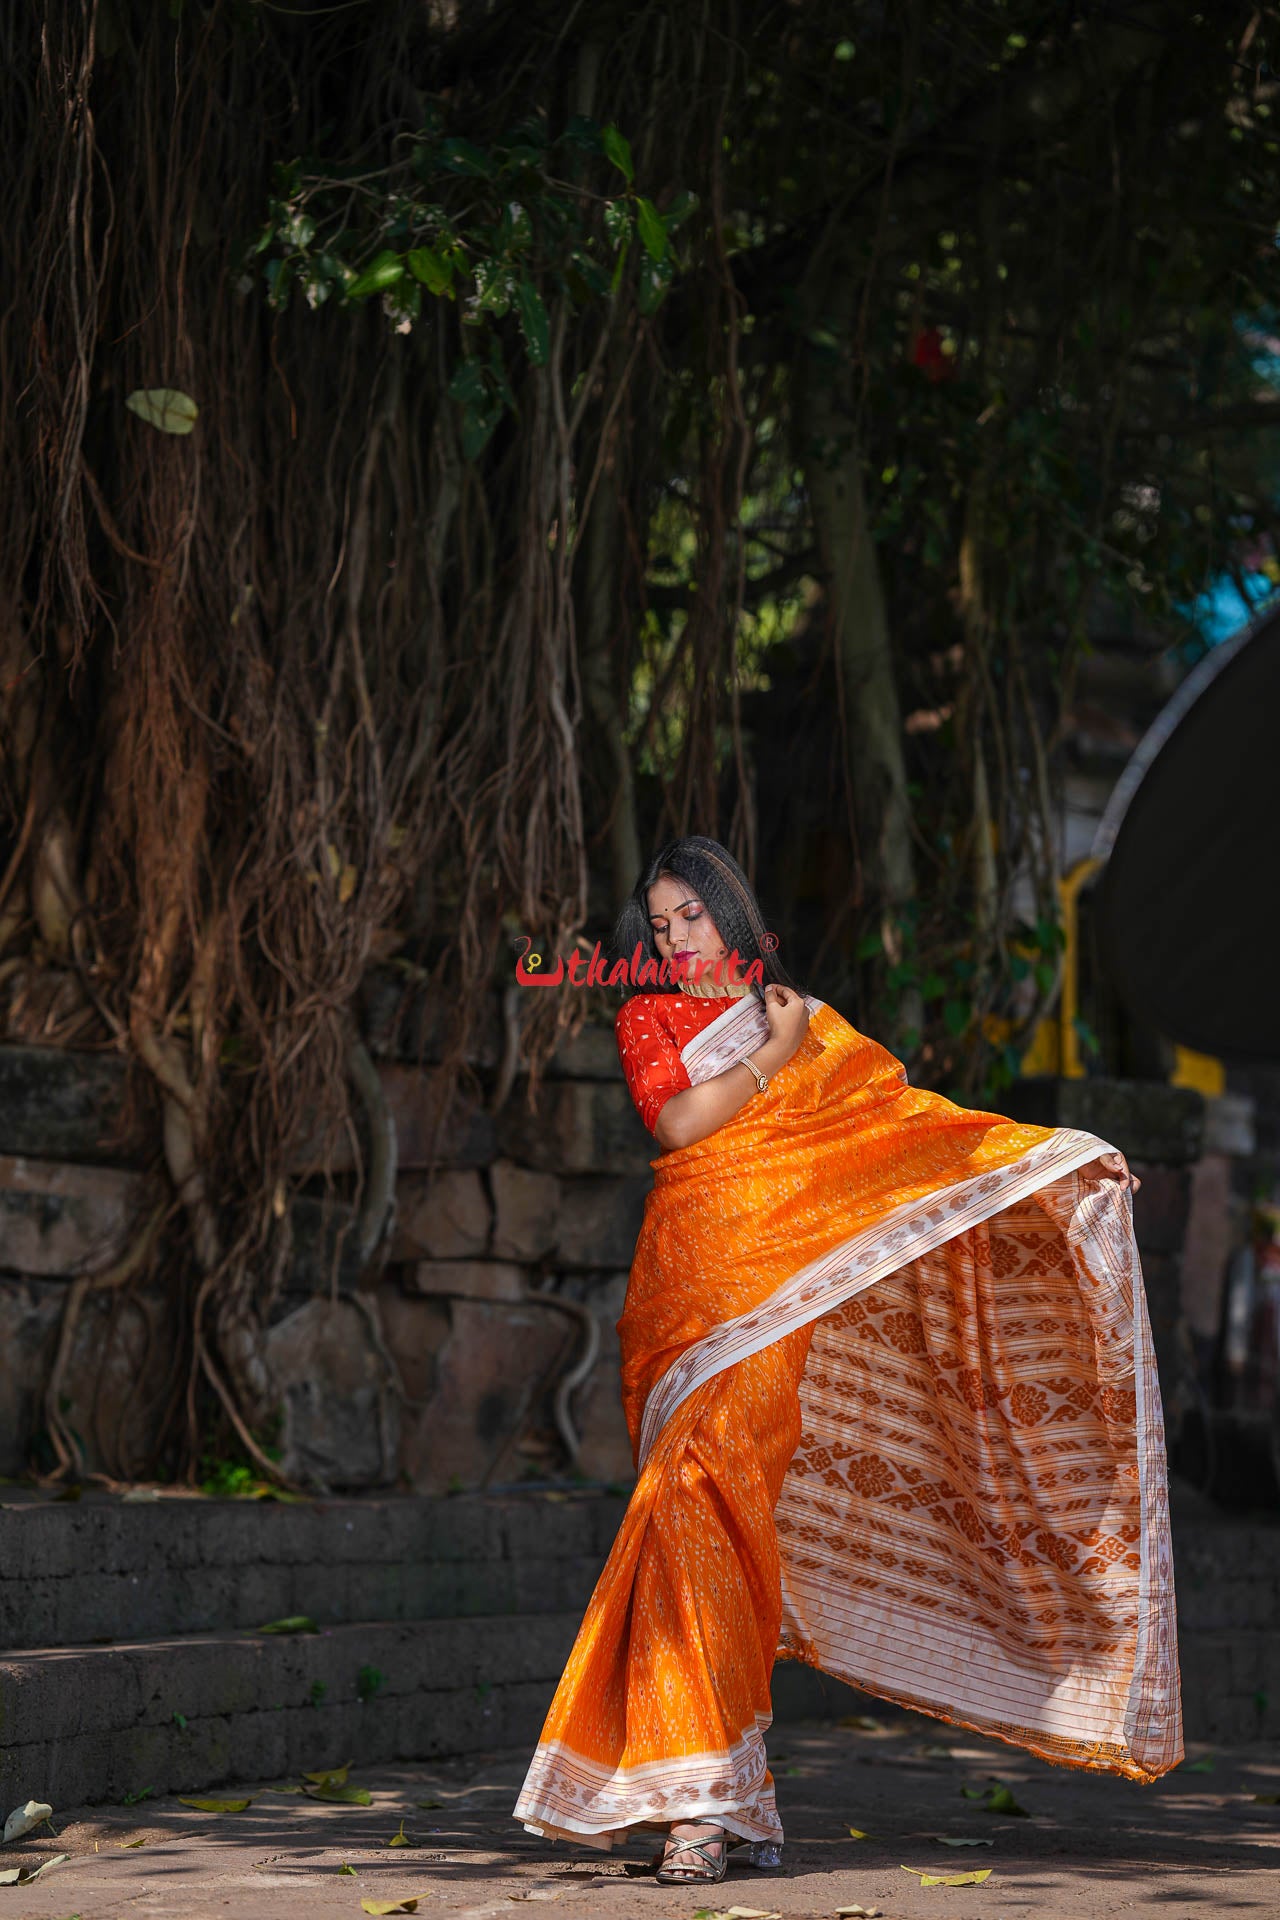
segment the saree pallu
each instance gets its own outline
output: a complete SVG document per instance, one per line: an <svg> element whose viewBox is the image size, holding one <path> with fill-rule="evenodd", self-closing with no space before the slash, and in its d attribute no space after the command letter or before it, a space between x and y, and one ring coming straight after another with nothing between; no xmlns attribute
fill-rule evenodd
<svg viewBox="0 0 1280 1920"><path fill-rule="evenodd" d="M868 1692L1061 1763L1153 1781L1183 1757L1164 1431L1124 1157L1091 1133L1018 1124L909 1086L902 1064L814 997L800 1050L736 1116L705 1139L657 1158L620 1323L623 1400L639 1479L554 1699L514 1813L532 1831L608 1848L633 1828L708 1817L747 1840L782 1838L764 1748L774 1658L795 1658ZM732 1005L681 1051L692 1085L717 1074L768 1038L765 1011L755 996Z"/></svg>

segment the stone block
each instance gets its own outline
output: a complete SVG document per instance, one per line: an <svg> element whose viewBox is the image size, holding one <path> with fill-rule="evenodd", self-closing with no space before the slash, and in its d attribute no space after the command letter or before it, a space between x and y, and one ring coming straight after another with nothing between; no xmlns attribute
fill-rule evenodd
<svg viewBox="0 0 1280 1920"><path fill-rule="evenodd" d="M491 1209L478 1168L438 1169L434 1175L410 1173L397 1181L397 1217L389 1257L397 1262L421 1259L457 1259L486 1253L491 1229Z"/></svg>
<svg viewBox="0 0 1280 1920"><path fill-rule="evenodd" d="M589 1305L595 1315L599 1332L599 1346L595 1364L588 1378L573 1394L571 1415L579 1440L578 1471L591 1483L630 1486L635 1477L632 1449L621 1400L618 1321L623 1309L629 1278L627 1270L608 1272L570 1272L561 1277L561 1291L579 1303Z"/></svg>
<svg viewBox="0 0 1280 1920"><path fill-rule="evenodd" d="M539 1089L536 1109L529 1111L525 1083L518 1082L497 1120L497 1146L502 1155L549 1172L642 1174L657 1156L657 1146L639 1118L623 1082L583 1081L546 1081Z"/></svg>
<svg viewBox="0 0 1280 1920"><path fill-rule="evenodd" d="M560 1221L561 1183L554 1174L537 1171L500 1158L489 1171L495 1209L493 1252L500 1257L520 1261L538 1261L556 1245Z"/></svg>
<svg viewBox="0 0 1280 1920"><path fill-rule="evenodd" d="M151 1192L151 1184L141 1175L118 1168L71 1164L0 1155L0 1258L6 1268L30 1276L71 1276L107 1267L125 1251Z"/></svg>
<svg viewBox="0 0 1280 1920"><path fill-rule="evenodd" d="M371 1486L387 1483L395 1477L399 1405L366 1315L351 1301L316 1298L269 1329L266 1344L268 1364L280 1395L282 1466L294 1479L318 1488Z"/></svg>
<svg viewBox="0 0 1280 1920"><path fill-rule="evenodd" d="M355 1244L356 1213L353 1207L331 1196L319 1197L302 1194L293 1196L290 1207L292 1241L282 1294L327 1294L334 1288L349 1291L358 1286L362 1271Z"/></svg>
<svg viewBox="0 0 1280 1920"><path fill-rule="evenodd" d="M397 1165L401 1171L424 1170L431 1166L434 1141L436 1166L484 1166L494 1155L494 1123L474 1095L459 1087L447 1112L444 1106L444 1081L440 1069L385 1061L378 1063L378 1073L396 1131ZM287 1166L291 1173L305 1175L352 1172L357 1164L349 1130L344 1127L327 1139L319 1131L298 1145ZM362 1116L355 1116L363 1164L369 1163Z"/></svg>
<svg viewBox="0 0 1280 1920"><path fill-rule="evenodd" d="M139 1073L129 1088L130 1063L117 1054L72 1052L58 1047L0 1046L0 1154L121 1166L142 1165L159 1136L158 1115L147 1075Z"/></svg>
<svg viewBox="0 0 1280 1920"><path fill-rule="evenodd" d="M588 1021L577 1035L562 1041L548 1065L548 1078L614 1081L622 1080L622 1071L613 1024Z"/></svg>
<svg viewBox="0 0 1280 1920"><path fill-rule="evenodd" d="M406 1411L401 1450L401 1469L416 1492L480 1486L525 1421L541 1385L573 1351L577 1335L567 1318L533 1303L519 1305L459 1297L450 1303L451 1335L437 1354L437 1388L427 1405Z"/></svg>
<svg viewBox="0 0 1280 1920"><path fill-rule="evenodd" d="M653 1179L649 1173L627 1177L583 1175L564 1180L557 1257L558 1267L591 1269L630 1267Z"/></svg>
<svg viewBox="0 0 1280 1920"><path fill-rule="evenodd" d="M389 967L371 968L362 981L359 998L365 1041L372 1055L417 1064L436 1064L442 1060L452 1037L455 1009L451 996L431 993L415 982L406 980L404 973ZM496 992L485 996L463 1056L468 1064L490 1071L497 1067L504 1046L501 996Z"/></svg>
<svg viewBox="0 0 1280 1920"><path fill-rule="evenodd" d="M507 1261L428 1260L418 1262L406 1271L405 1284L409 1290L422 1295L516 1303L523 1299L527 1285L526 1269Z"/></svg>
<svg viewBox="0 0 1280 1920"><path fill-rule="evenodd" d="M1184 1166L1197 1159L1203 1146L1206 1100L1199 1092L1154 1081L1127 1081L1097 1077L1070 1079L1045 1076L1016 1081L1001 1098L1000 1111L1008 1117L1033 1124L1074 1128L1095 1134L1120 1150L1128 1160L1171 1166Z"/></svg>
<svg viewBox="0 0 1280 1920"><path fill-rule="evenodd" d="M56 1350L57 1334L67 1294L64 1285L31 1282L16 1276L0 1277L0 1473L13 1478L27 1471L29 1446L36 1431L44 1424L43 1387Z"/></svg>
<svg viewBox="0 0 1280 1920"><path fill-rule="evenodd" d="M451 1324L447 1300L443 1297L413 1297L391 1280L380 1285L377 1296L379 1316L384 1342L397 1368L402 1387L410 1402L424 1403L436 1390L439 1352L449 1338Z"/></svg>

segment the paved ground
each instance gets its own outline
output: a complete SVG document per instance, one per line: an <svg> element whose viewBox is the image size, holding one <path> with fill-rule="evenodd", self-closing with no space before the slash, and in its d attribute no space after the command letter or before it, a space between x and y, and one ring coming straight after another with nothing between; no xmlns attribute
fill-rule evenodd
<svg viewBox="0 0 1280 1920"><path fill-rule="evenodd" d="M62 1851L72 1858L29 1885L0 1885L0 1920L145 1920L321 1920L362 1914L361 1902L417 1898L419 1912L463 1920L493 1920L521 1900L558 1900L568 1920L690 1920L695 1909L745 1907L796 1920L834 1920L839 1908L859 1902L893 1920L1091 1920L1120 1915L1280 1916L1280 1806L1260 1804L1253 1796L1280 1793L1280 1742L1227 1750L1191 1749L1183 1767L1153 1787L1061 1769L890 1708L876 1728L814 1721L777 1728L770 1747L788 1841L780 1875L734 1870L717 1889L659 1887L643 1872L644 1846L617 1858L539 1841L508 1818L528 1755L507 1753L434 1766L367 1769L351 1777L372 1794L371 1806L324 1805L261 1785L217 1789L218 1797L252 1797L244 1812L203 1814L168 1797L131 1806L55 1812L56 1837L12 1844L0 1854L0 1867L32 1866ZM986 1811L961 1788L990 1789L994 1777L1012 1789L1027 1818ZM927 1888L901 1867L942 1874L990 1868L985 1884ZM949 1848L938 1836L990 1840L991 1846ZM344 1756L316 1754L316 1767L337 1764ZM402 1829L412 1846L387 1845Z"/></svg>

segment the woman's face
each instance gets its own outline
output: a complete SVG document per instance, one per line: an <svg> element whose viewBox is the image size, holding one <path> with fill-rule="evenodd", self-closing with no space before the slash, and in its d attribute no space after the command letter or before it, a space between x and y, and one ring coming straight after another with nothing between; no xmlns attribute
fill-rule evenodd
<svg viewBox="0 0 1280 1920"><path fill-rule="evenodd" d="M696 962L705 962L707 969L703 976L702 990L723 993L733 991L732 984L726 978L723 983L717 983L711 970L715 961L726 954L726 949L710 913L692 887L672 876L662 875L648 891L649 913L657 950L661 958L671 958L684 952L689 955L689 983L696 990Z"/></svg>

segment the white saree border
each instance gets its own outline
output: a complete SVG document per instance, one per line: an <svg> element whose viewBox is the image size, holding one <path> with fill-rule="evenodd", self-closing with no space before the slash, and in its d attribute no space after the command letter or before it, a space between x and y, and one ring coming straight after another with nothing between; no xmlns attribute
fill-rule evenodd
<svg viewBox="0 0 1280 1920"><path fill-rule="evenodd" d="M512 1815L531 1831L547 1838L566 1838L607 1851L637 1828L668 1826L672 1820L713 1820L741 1839L781 1841L783 1836L772 1785L766 1780L767 1760L763 1737L771 1718L757 1713L755 1721L726 1752L699 1752L611 1770L555 1740L539 1744Z"/></svg>
<svg viewBox="0 0 1280 1920"><path fill-rule="evenodd" d="M874 1225L844 1240L792 1276L757 1308L715 1327L671 1365L648 1395L642 1421L639 1466L643 1465L662 1427L688 1396L717 1373L768 1346L781 1337L826 1314L886 1276L1053 1181L1117 1149L1095 1135L1072 1129L1057 1129L1051 1139L1036 1145L1009 1166L965 1180L930 1199L908 1201Z"/></svg>

